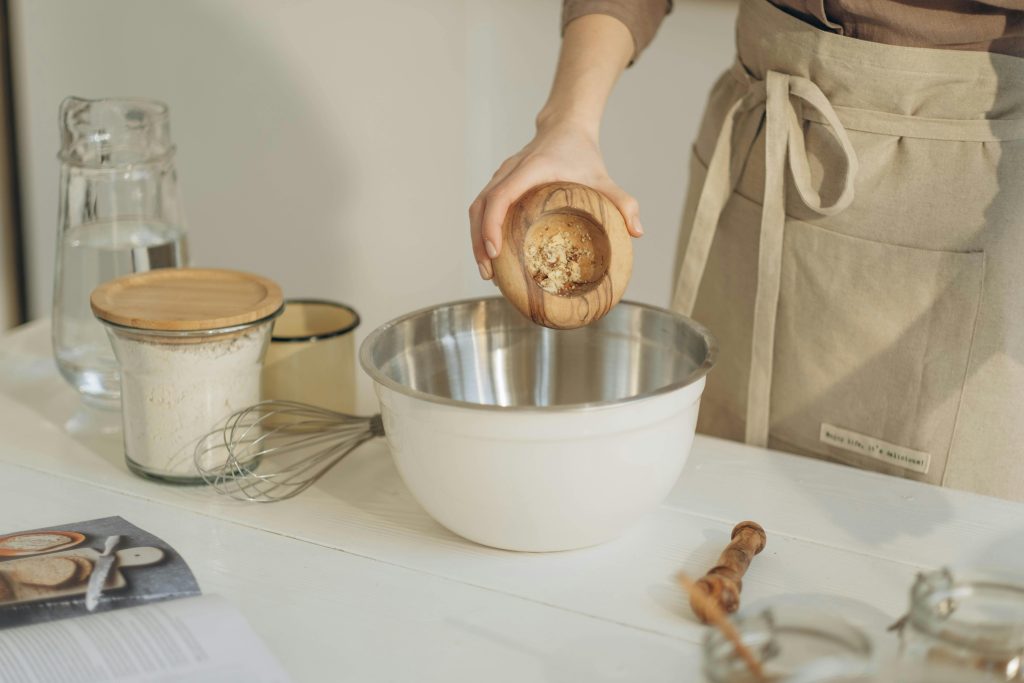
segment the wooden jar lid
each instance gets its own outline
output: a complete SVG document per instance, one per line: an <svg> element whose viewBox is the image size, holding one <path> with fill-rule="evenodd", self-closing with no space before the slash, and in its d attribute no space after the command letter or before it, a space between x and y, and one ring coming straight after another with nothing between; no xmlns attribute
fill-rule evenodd
<svg viewBox="0 0 1024 683"><path fill-rule="evenodd" d="M164 268L121 277L98 286L91 295L91 308L98 318L117 325L144 330L167 331L187 331L214 330L252 323L272 315L282 307L283 297L280 287L268 278L232 270L191 268Z"/></svg>
<svg viewBox="0 0 1024 683"><path fill-rule="evenodd" d="M600 319L621 299L632 272L632 244L622 215L611 201L601 193L585 185L556 181L535 187L523 194L508 210L503 226L503 245L498 258L494 260L495 281L502 293L519 311L539 325L556 329L578 328Z"/></svg>

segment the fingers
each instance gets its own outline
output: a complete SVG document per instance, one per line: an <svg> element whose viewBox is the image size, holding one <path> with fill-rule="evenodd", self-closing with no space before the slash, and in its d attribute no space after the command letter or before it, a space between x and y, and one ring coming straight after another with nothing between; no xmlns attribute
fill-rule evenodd
<svg viewBox="0 0 1024 683"><path fill-rule="evenodd" d="M486 205L496 186L504 180L518 165L520 161L520 155L516 154L504 161L495 172L490 180L470 206L469 213L472 245L474 257L478 264L479 271L482 279L490 281L493 277L493 265L490 260L497 257L500 250L500 223L496 243L492 241L488 244L484 239L483 228Z"/></svg>
<svg viewBox="0 0 1024 683"><path fill-rule="evenodd" d="M634 237L641 237L644 233L639 216L639 202L610 180L595 187L607 196L619 210L625 220L628 232Z"/></svg>
<svg viewBox="0 0 1024 683"><path fill-rule="evenodd" d="M502 248L502 226L507 212L512 203L528 190L540 181L526 173L512 173L499 183L486 192L481 231L482 240L485 252L492 259L497 258Z"/></svg>
<svg viewBox="0 0 1024 683"><path fill-rule="evenodd" d="M469 214L471 234L471 241L474 257L477 263L481 278L485 280L493 279L493 268L482 241L481 232L485 199L482 192L469 207Z"/></svg>
<svg viewBox="0 0 1024 683"><path fill-rule="evenodd" d="M521 159L520 154L516 154L504 161L498 168L492 176L487 186L485 187L484 192L486 192L490 187L504 179L519 163Z"/></svg>

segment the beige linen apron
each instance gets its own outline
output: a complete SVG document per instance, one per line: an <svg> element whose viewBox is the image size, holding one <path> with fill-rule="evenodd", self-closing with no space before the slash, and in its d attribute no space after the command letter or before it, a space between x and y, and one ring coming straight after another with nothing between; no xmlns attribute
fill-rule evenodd
<svg viewBox="0 0 1024 683"><path fill-rule="evenodd" d="M738 61L715 85L694 150L673 307L706 324L721 342L720 362L708 379L699 425L703 432L947 486L1024 501L1024 59L1002 55L880 45L819 31L762 0L743 0L737 24Z"/></svg>

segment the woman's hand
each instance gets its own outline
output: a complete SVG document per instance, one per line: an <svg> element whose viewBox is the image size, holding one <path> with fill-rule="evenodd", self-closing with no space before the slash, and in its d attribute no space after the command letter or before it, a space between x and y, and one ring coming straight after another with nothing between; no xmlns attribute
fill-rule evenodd
<svg viewBox="0 0 1024 683"><path fill-rule="evenodd" d="M606 195L617 207L625 219L628 231L636 238L643 234L637 201L612 181L608 174L595 136L586 130L586 126L565 122L539 125L537 134L522 150L504 161L470 207L469 212L473 251L482 278L490 280L493 276L492 259L497 258L502 248L502 225L509 206L525 192L536 185L554 181L570 181L590 186Z"/></svg>
<svg viewBox="0 0 1024 683"><path fill-rule="evenodd" d="M598 144L598 131L606 101L616 81L634 54L634 43L628 28L616 18L602 14L589 14L576 19L566 27L556 75L549 97L537 119L537 133L530 143L503 163L469 208L473 252L483 279L493 278L492 261L502 250L502 226L508 207L533 186L551 181L570 181L587 185L605 194L618 208L624 217L630 234L638 238L643 233L636 200L616 185L609 177Z"/></svg>

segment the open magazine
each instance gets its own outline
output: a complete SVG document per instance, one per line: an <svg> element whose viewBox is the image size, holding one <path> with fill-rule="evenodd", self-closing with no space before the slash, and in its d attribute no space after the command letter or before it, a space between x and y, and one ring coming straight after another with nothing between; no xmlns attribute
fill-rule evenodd
<svg viewBox="0 0 1024 683"><path fill-rule="evenodd" d="M168 544L117 516L97 520L0 535L0 683L30 681L236 681L276 683L289 680L283 670L237 610L220 597L203 596L186 562Z"/></svg>

